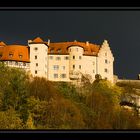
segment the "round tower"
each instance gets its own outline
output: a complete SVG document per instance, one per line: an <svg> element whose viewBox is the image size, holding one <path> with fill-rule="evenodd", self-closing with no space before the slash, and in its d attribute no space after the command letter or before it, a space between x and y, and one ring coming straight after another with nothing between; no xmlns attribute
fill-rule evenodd
<svg viewBox="0 0 140 140"><path fill-rule="evenodd" d="M82 71L83 67L82 62L83 64L82 58L83 60L83 55L84 49L80 46L73 46L75 45L71 46L68 48L69 56L69 75L71 80L78 80L80 78Z"/></svg>

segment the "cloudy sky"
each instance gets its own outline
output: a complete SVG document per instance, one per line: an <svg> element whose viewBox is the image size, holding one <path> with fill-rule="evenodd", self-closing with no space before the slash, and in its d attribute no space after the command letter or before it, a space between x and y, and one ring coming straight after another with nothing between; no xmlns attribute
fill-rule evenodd
<svg viewBox="0 0 140 140"><path fill-rule="evenodd" d="M99 11L93 10L70 10L72 11L64 10L28 10L24 11L12 10L0 10L0 41L4 41L7 44L20 44L27 45L27 40L32 39L39 36L46 41L49 39L53 42L69 41L73 41L75 40L84 42L87 41L97 44L101 45L104 39L108 40L110 46L115 58L114 65L114 73L120 77L118 78L126 78L137 79L137 76L140 72L140 11L131 11L127 10L127 11L122 10L118 11L103 10Z"/></svg>

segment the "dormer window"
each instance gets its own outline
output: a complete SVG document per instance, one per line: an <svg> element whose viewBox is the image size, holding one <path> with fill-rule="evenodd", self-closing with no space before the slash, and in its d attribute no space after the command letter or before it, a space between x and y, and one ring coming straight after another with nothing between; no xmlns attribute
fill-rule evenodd
<svg viewBox="0 0 140 140"><path fill-rule="evenodd" d="M57 52L60 53L63 51L60 49L58 49Z"/></svg>
<svg viewBox="0 0 140 140"><path fill-rule="evenodd" d="M51 48L50 53L54 53L54 49L52 49Z"/></svg>
<svg viewBox="0 0 140 140"><path fill-rule="evenodd" d="M13 54L11 53L9 53L9 58L12 58L13 56Z"/></svg>
<svg viewBox="0 0 140 140"><path fill-rule="evenodd" d="M23 55L19 55L19 58L22 59Z"/></svg>

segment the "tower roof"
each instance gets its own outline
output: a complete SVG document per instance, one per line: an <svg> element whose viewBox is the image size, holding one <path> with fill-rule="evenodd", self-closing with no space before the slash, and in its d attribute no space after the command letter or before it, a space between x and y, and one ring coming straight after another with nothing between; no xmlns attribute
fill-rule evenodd
<svg viewBox="0 0 140 140"><path fill-rule="evenodd" d="M38 38L35 38L32 42L36 43L40 43L44 42L40 37L36 37Z"/></svg>

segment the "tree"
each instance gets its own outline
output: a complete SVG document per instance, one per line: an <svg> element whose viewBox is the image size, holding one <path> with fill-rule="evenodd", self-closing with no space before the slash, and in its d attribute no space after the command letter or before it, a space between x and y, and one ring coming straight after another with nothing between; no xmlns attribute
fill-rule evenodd
<svg viewBox="0 0 140 140"><path fill-rule="evenodd" d="M26 128L29 129L34 129L35 127L34 126L33 119L31 115L31 112L28 116L28 118L26 124Z"/></svg>
<svg viewBox="0 0 140 140"><path fill-rule="evenodd" d="M49 99L57 94L57 91L53 83L53 82L48 81L44 78L37 77L33 77L35 78L30 82L29 87L29 92L30 96L33 96L40 99L41 100L49 100Z"/></svg>
<svg viewBox="0 0 140 140"><path fill-rule="evenodd" d="M2 111L6 111L7 110L11 107L20 114L20 116L24 123L25 123L28 117L28 109L26 103L27 103L28 93L29 78L25 71L22 69L15 68L11 68L6 66L2 63L1 65L0 63L0 81L1 99L1 108L0 108Z"/></svg>
<svg viewBox="0 0 140 140"><path fill-rule="evenodd" d="M23 129L24 127L24 123L23 125L22 121L19 116L13 108L11 108L6 111L0 111L0 129Z"/></svg>

